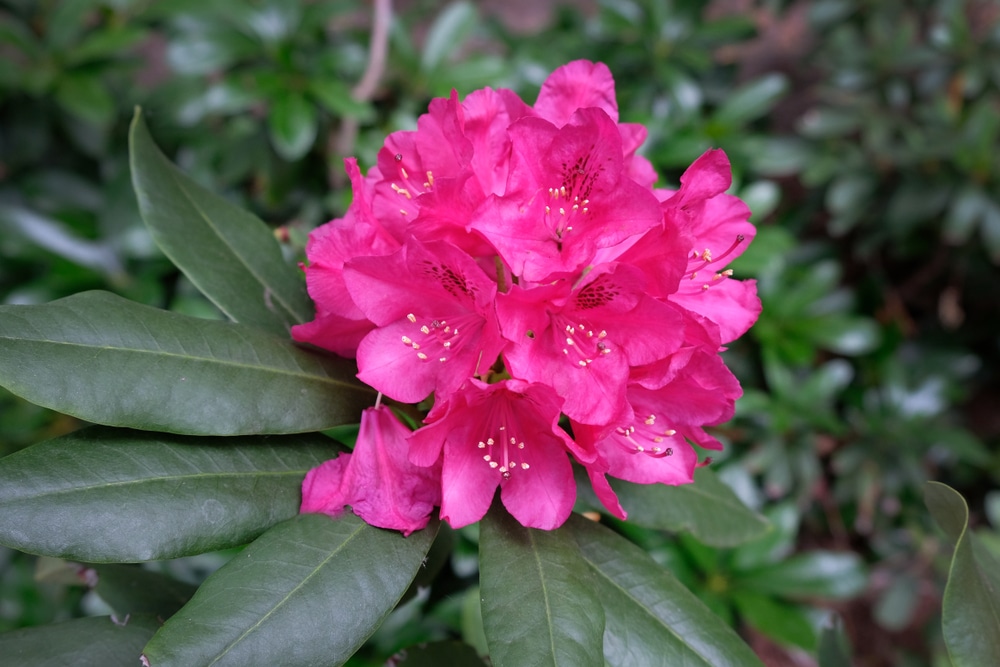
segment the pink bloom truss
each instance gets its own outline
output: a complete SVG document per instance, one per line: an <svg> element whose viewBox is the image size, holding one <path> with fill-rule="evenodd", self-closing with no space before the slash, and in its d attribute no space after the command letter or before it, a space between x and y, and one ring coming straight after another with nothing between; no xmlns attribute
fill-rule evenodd
<svg viewBox="0 0 1000 667"><path fill-rule="evenodd" d="M640 483L689 484L699 460L694 446L716 450L722 445L704 429L729 419L741 390L718 353L751 326L761 310L754 282L735 280L726 265L746 248L755 234L746 205L726 192L731 183L729 162L721 150L709 150L686 170L676 191L653 189L656 173L638 151L647 133L641 125L620 123L611 72L602 64L576 60L554 71L531 107L510 91L486 89L433 101L415 130L391 133L367 176L347 160L355 199L346 215L313 231L307 249L306 285L317 306L316 320L293 328L293 338L357 359L360 379L403 404L434 399L422 427L411 433L384 407L365 412L356 450L312 471L304 484L303 511L340 512L346 504L371 524L410 532L424 525L435 507L455 527L480 520L498 491L502 503L525 526L553 530L566 520L576 499L572 462L584 466L598 496L612 514L625 518L608 476ZM566 418L573 434L559 425Z"/></svg>

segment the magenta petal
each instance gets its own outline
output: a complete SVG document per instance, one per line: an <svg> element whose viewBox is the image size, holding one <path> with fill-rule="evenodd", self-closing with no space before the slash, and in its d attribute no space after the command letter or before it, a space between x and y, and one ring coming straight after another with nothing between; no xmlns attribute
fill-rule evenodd
<svg viewBox="0 0 1000 667"><path fill-rule="evenodd" d="M510 513L524 526L545 530L551 530L563 525L571 512L576 497L571 464L564 449L558 447L525 449L520 455L519 465L528 464L528 470L517 470L504 485L501 492L501 500Z"/></svg>
<svg viewBox="0 0 1000 667"><path fill-rule="evenodd" d="M574 113L568 124L558 129L541 118L525 118L511 125L512 157L507 189L503 198L489 198L469 224L491 242L515 275L532 282L547 282L554 274L575 272L592 263L598 249L613 246L632 236L662 224L663 212L653 193L630 179L623 172L622 137L615 123L600 108L587 108Z"/></svg>
<svg viewBox="0 0 1000 667"><path fill-rule="evenodd" d="M746 332L757 319L762 309L761 302L757 295L755 280L742 281L729 279L715 281L692 285L682 281L682 289L669 297L670 301L710 319L718 325L723 344L733 341Z"/></svg>
<svg viewBox="0 0 1000 667"><path fill-rule="evenodd" d="M487 88L470 93L462 103L463 118L462 123L465 136L472 143L474 150L471 160L471 166L481 186L482 191L488 194L502 194L507 180L510 152L510 141L506 130L512 122L504 97L496 91Z"/></svg>
<svg viewBox="0 0 1000 667"><path fill-rule="evenodd" d="M732 182L730 163L724 151L717 149L707 151L701 156L686 170L680 179L682 186L676 196L678 201L669 203L679 207L694 201L698 201L711 198L722 193L729 188Z"/></svg>
<svg viewBox="0 0 1000 667"><path fill-rule="evenodd" d="M313 321L298 325L294 325L291 329L292 338L297 341L311 344L331 351L340 356L347 358L354 358L361 340L372 330L374 325L366 319L350 319L331 314L318 313Z"/></svg>
<svg viewBox="0 0 1000 667"><path fill-rule="evenodd" d="M569 63L555 70L543 84L534 107L539 115L557 126L563 126L578 109L596 107L601 109L617 123L618 111L612 74L606 64L580 60Z"/></svg>
<svg viewBox="0 0 1000 667"><path fill-rule="evenodd" d="M622 507L616 493L609 484L605 474L588 467L587 472L595 494L608 511L614 516L621 520L627 520L627 513Z"/></svg>
<svg viewBox="0 0 1000 667"><path fill-rule="evenodd" d="M454 528L459 528L479 521L488 511L500 479L496 473L483 463L479 457L469 457L465 451L471 444L449 440L445 450L445 456L442 471L443 484L441 510L441 518Z"/></svg>
<svg viewBox="0 0 1000 667"><path fill-rule="evenodd" d="M697 462L697 456L692 447L680 438L676 438L676 443L671 447L672 455L655 458L644 453L627 451L609 440L620 437L612 434L608 440L600 444L601 453L608 467L608 473L614 477L641 484L660 483L671 485L687 484L693 482L693 475Z"/></svg>
<svg viewBox="0 0 1000 667"><path fill-rule="evenodd" d="M496 487L500 484L502 502L523 525L552 530L566 521L575 499L575 489L569 457L571 451L586 458L588 453L579 449L559 426L560 401L547 387L516 380L507 380L493 384L471 380L441 408L436 406L426 426L410 436L411 454L422 460L429 460L444 442L441 515L455 528L481 519L491 503Z"/></svg>
<svg viewBox="0 0 1000 667"><path fill-rule="evenodd" d="M370 524L378 527L399 530L407 535L426 526L434 506L440 504L440 470L436 467L416 467L407 458L407 441L410 431L398 421L389 408L381 406L364 410L355 451L325 463L309 472L303 485L302 512L319 512L336 516L349 504L354 513Z"/></svg>
<svg viewBox="0 0 1000 667"><path fill-rule="evenodd" d="M329 514L333 516L338 515L349 502L352 494L352 478L346 473L351 459L351 453L344 453L334 459L326 461L308 472L303 482L302 491L301 513L311 513L316 512Z"/></svg>

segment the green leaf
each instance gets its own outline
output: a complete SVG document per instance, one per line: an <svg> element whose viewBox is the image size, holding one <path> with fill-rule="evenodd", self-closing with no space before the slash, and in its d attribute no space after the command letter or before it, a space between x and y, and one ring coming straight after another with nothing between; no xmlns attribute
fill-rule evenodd
<svg viewBox="0 0 1000 667"><path fill-rule="evenodd" d="M309 91L324 108L336 116L356 118L360 121L369 121L374 118L375 112L371 104L354 99L349 88L342 82L332 78L309 80Z"/></svg>
<svg viewBox="0 0 1000 667"><path fill-rule="evenodd" d="M99 77L94 74L72 73L59 77L55 92L55 97L57 101L65 110L89 123L100 127L109 125L114 119L116 108L115 102Z"/></svg>
<svg viewBox="0 0 1000 667"><path fill-rule="evenodd" d="M274 235L264 223L254 216L196 184L171 164L154 143L137 108L130 130L130 160L133 182L142 216L155 241L167 256L191 281L200 291L233 320L286 336L290 325L311 320L312 310L299 271L284 259Z"/></svg>
<svg viewBox="0 0 1000 667"><path fill-rule="evenodd" d="M742 544L733 551L730 560L732 568L736 570L744 570L778 561L792 552L799 529L800 513L793 501L786 501L766 508L766 517L770 522L772 529L754 540Z"/></svg>
<svg viewBox="0 0 1000 667"><path fill-rule="evenodd" d="M0 384L31 402L95 423L194 435L229 435L308 432L357 421L360 411L374 400L375 392L355 379L355 363L303 349L286 340L247 326L189 317L137 304L105 292L86 292L42 305L0 306Z"/></svg>
<svg viewBox="0 0 1000 667"><path fill-rule="evenodd" d="M747 591L733 591L732 600L744 621L753 628L782 644L796 646L811 651L816 647L817 639L816 634L803 608L758 593Z"/></svg>
<svg viewBox="0 0 1000 667"><path fill-rule="evenodd" d="M246 544L275 523L297 515L301 499L300 488L305 472L337 454L330 440L317 434L277 437L198 438L94 427L41 443L0 459L0 542L23 551L89 562L131 562L171 558Z"/></svg>
<svg viewBox="0 0 1000 667"><path fill-rule="evenodd" d="M496 667L525 667L562 665L568 667L603 666L601 638L604 632L604 615L594 587L594 578L568 530L544 531L522 527L497 501L480 525L480 582L484 628L492 662Z"/></svg>
<svg viewBox="0 0 1000 667"><path fill-rule="evenodd" d="M1000 562L968 529L968 508L962 496L946 485L929 481L924 487L924 499L934 519L956 545L943 598L942 617L943 635L953 667L974 667L1000 664Z"/></svg>
<svg viewBox="0 0 1000 667"><path fill-rule="evenodd" d="M110 29L97 30L87 35L81 43L67 55L67 64L78 64L94 60L106 58L129 58L127 51L147 37L148 33L146 29L136 26L120 25Z"/></svg>
<svg viewBox="0 0 1000 667"><path fill-rule="evenodd" d="M98 0L63 0L54 5L45 15L45 41L53 50L58 52L71 49L72 45L87 28L89 23L87 15L97 10Z"/></svg>
<svg viewBox="0 0 1000 667"><path fill-rule="evenodd" d="M612 667L632 667L638 665L684 665L690 667L738 667L761 666L760 661L732 629L713 613L670 573L639 548L601 525L574 515L562 530L568 532L578 544L583 557L593 570L595 591L605 611L604 659Z"/></svg>
<svg viewBox="0 0 1000 667"><path fill-rule="evenodd" d="M731 489L722 482L707 467L696 470L694 484L671 486L659 484L636 484L612 478L611 485L618 495L622 506L628 513L628 521L642 526L675 532L688 531L704 544L717 547L731 547L761 536L770 529L766 519L743 504ZM595 508L602 508L584 474L577 470L578 490L581 501Z"/></svg>
<svg viewBox="0 0 1000 667"><path fill-rule="evenodd" d="M863 591L867 582L867 576L863 563L857 553L818 550L797 554L779 563L741 571L739 575L740 587L762 593L796 598L813 597L835 600L852 598Z"/></svg>
<svg viewBox="0 0 1000 667"><path fill-rule="evenodd" d="M135 667L143 647L160 625L154 618L140 616L117 621L107 617L90 617L71 620L58 623L0 633L0 652L6 664L36 667L62 667L69 665L76 667Z"/></svg>
<svg viewBox="0 0 1000 667"><path fill-rule="evenodd" d="M821 629L817 654L819 667L851 667L852 663L848 641L844 629L842 620L839 614L831 613L829 619Z"/></svg>
<svg viewBox="0 0 1000 667"><path fill-rule="evenodd" d="M64 223L27 208L0 202L0 228L7 234L22 236L43 248L81 266L92 269L110 277L122 276L125 272L121 261L109 244L91 241L77 235Z"/></svg>
<svg viewBox="0 0 1000 667"><path fill-rule="evenodd" d="M476 10L472 3L463 1L450 3L438 16L428 31L421 59L421 67L425 72L434 70L463 44L475 28L478 18Z"/></svg>
<svg viewBox="0 0 1000 667"><path fill-rule="evenodd" d="M97 579L93 589L114 611L118 618L124 618L131 615L146 614L161 618L168 618L183 606L193 595L197 587L156 572L135 566L112 564L98 564L89 568Z"/></svg>
<svg viewBox="0 0 1000 667"><path fill-rule="evenodd" d="M248 667L282 665L338 665L348 660L389 614L416 574L436 532L436 526L403 538L398 532L371 527L349 512L335 520L320 514L301 515L272 528L205 581L191 601L166 624L147 645L144 654L156 667L203 665Z"/></svg>
<svg viewBox="0 0 1000 667"><path fill-rule="evenodd" d="M813 333L815 341L825 349L849 356L856 356L870 352L877 347L881 339L881 329L875 321L865 317L837 316L821 318L822 325L816 327Z"/></svg>
<svg viewBox="0 0 1000 667"><path fill-rule="evenodd" d="M714 115L714 120L729 126L736 126L753 120L767 113L786 92L789 86L787 78L781 74L772 73L749 83L729 95Z"/></svg>
<svg viewBox="0 0 1000 667"><path fill-rule="evenodd" d="M294 161L303 157L313 145L317 136L318 124L316 108L310 100L299 93L283 90L271 102L268 124L271 141L277 153L286 160Z"/></svg>

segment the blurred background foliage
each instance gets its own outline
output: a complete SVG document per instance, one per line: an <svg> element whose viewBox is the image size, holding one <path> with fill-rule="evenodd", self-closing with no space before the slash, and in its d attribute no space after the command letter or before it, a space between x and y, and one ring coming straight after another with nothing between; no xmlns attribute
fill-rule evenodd
<svg viewBox="0 0 1000 667"><path fill-rule="evenodd" d="M737 276L757 278L765 310L753 330L724 354L746 388L735 419L717 430L729 447L712 465L747 504L771 517L776 529L756 542L722 550L683 536L618 525L746 636L768 665L836 664L822 658L832 611L841 617L856 666L949 665L940 636L940 600L950 549L923 506L920 487L928 479L944 480L967 498L986 545L998 554L999 494L1000 301L992 290L1000 275L1000 9L992 0L518 0L450 3L396 0L381 68L364 84L371 51L372 4L333 0L0 0L0 302L37 304L96 287L145 303L212 317L212 309L156 249L140 221L129 178L126 133L134 105L143 106L157 140L186 172L271 222L291 258L300 258L309 229L343 212L350 200L341 160L352 154L369 167L387 132L412 127L431 97L488 86L512 88L530 101L550 70L576 57L604 61L615 75L622 118L650 128L645 150L668 188L703 150L721 146L733 160L734 192L748 201L760 235L736 266ZM399 609L355 662L379 665L400 646L422 639L461 637L476 647L475 532L457 531L442 590L416 596ZM98 595L28 555L0 549L0 631L107 610ZM77 423L0 392L0 455L75 428ZM163 565L170 576L196 583L218 564L210 557Z"/></svg>

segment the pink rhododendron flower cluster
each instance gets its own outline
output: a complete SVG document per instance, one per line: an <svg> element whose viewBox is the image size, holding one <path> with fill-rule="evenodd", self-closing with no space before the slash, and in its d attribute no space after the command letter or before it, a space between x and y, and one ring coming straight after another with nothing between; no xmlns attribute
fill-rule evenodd
<svg viewBox="0 0 1000 667"><path fill-rule="evenodd" d="M432 102L415 130L392 133L378 155L378 164L363 176L353 158L346 161L355 199L346 215L314 230L308 244L307 287L318 308L315 320L292 328L294 338L358 360L359 378L393 400L413 404L434 396L423 426L411 433L385 405L366 410L355 450L312 470L305 480L302 510L338 514L346 505L372 525L412 532L425 526L434 507L455 528L483 518L499 485L502 504L525 526L552 530L567 520L576 498L571 458L585 468L598 497L613 515L626 517L606 476L642 483L691 483L698 457L691 443L717 450L722 445L703 428L730 419L741 387L718 355L721 349L748 329L761 310L753 281L733 280L724 265L744 250L754 234L746 205L724 192L731 184L729 163L721 149L706 152L683 174L678 191L653 189L656 176L649 163L635 152L647 135L643 126L619 122L612 75L605 65L578 60L558 69L546 81L533 107L510 91L485 89Z"/></svg>

